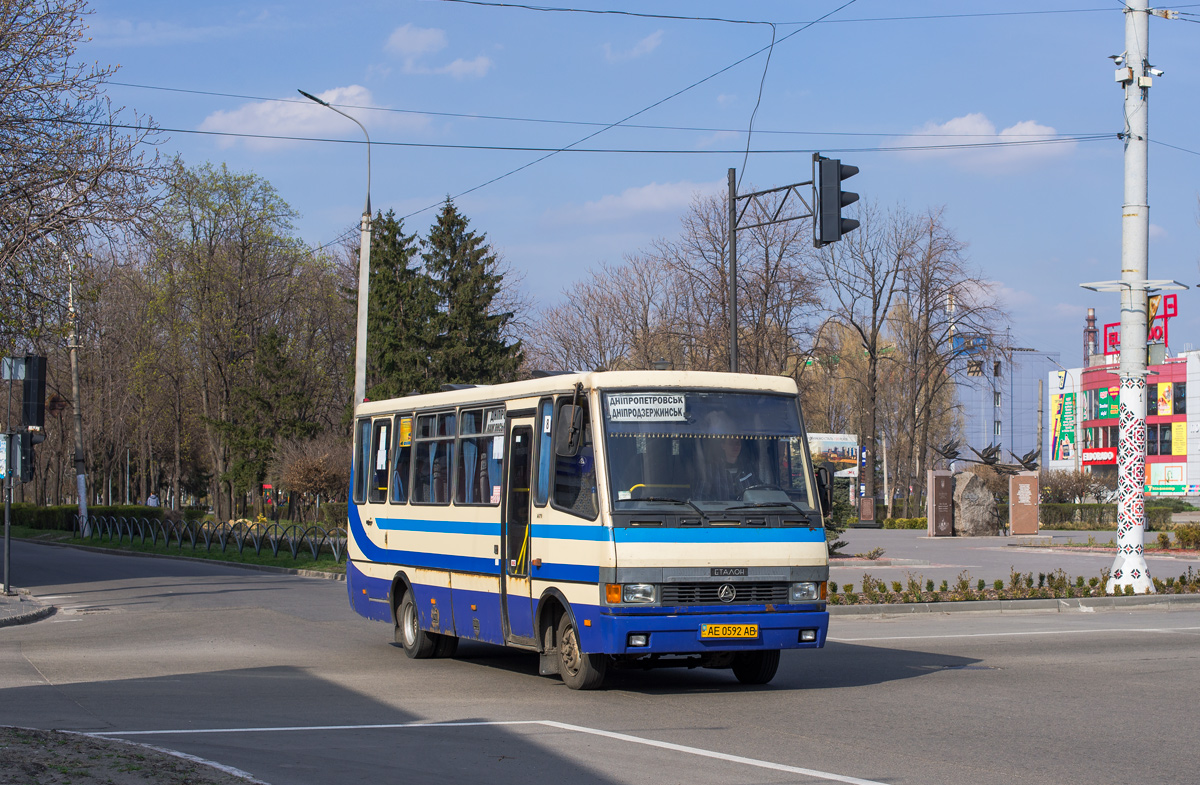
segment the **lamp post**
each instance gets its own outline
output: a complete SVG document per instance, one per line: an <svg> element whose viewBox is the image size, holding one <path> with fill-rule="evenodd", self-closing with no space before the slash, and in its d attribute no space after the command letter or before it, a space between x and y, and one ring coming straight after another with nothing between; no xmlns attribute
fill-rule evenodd
<svg viewBox="0 0 1200 785"><path fill-rule="evenodd" d="M370 153L370 139L367 130L358 120L319 98L302 90L297 90L304 97L339 114L355 123L363 131L367 145L367 187L366 200L360 226L360 259L357 322L354 404L354 409L366 399L367 318L368 312L370 250L371 240L371 215L370 192L371 176Z"/></svg>

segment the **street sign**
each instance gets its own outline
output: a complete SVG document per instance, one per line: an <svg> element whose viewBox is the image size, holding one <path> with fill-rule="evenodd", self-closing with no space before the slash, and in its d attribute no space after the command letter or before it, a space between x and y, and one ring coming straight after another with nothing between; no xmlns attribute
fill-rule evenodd
<svg viewBox="0 0 1200 785"><path fill-rule="evenodd" d="M25 379L26 365L24 357L4 357L0 363L0 376L3 380L16 381L20 381Z"/></svg>
<svg viewBox="0 0 1200 785"><path fill-rule="evenodd" d="M8 434L0 434L0 478L6 476L8 470L7 463L8 453L7 446Z"/></svg>

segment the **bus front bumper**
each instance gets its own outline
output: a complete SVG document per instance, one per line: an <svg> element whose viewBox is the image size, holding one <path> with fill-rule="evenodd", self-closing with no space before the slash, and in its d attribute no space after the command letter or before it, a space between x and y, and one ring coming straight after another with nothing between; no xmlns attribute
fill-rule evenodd
<svg viewBox="0 0 1200 785"><path fill-rule="evenodd" d="M609 608L598 608L591 628L579 626L582 647L587 651L609 654L686 654L824 647L830 617L823 607L802 606L796 609L746 610L687 608L649 608L631 612Z"/></svg>

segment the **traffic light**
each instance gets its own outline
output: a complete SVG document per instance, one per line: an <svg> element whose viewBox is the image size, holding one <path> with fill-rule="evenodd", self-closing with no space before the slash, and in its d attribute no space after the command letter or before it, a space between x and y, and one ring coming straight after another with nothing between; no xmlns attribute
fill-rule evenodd
<svg viewBox="0 0 1200 785"><path fill-rule="evenodd" d="M22 383L23 387L22 425L39 428L43 427L45 416L46 358L41 356L25 355L25 375Z"/></svg>
<svg viewBox="0 0 1200 785"><path fill-rule="evenodd" d="M45 433L40 430L24 431L15 434L13 456L13 481L23 483L32 481L34 474L34 445L39 444L45 440Z"/></svg>
<svg viewBox="0 0 1200 785"><path fill-rule="evenodd" d="M813 153L814 169L815 206L814 227L814 247L819 248L837 241L844 235L860 225L859 221L841 217L841 209L859 200L857 193L843 191L841 185L842 181L858 173L859 169L855 166L841 164L839 159L822 158L819 154Z"/></svg>

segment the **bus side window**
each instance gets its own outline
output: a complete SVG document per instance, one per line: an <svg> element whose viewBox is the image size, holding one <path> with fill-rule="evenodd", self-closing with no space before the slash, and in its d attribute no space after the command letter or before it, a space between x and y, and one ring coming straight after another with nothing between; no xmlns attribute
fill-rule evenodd
<svg viewBox="0 0 1200 785"><path fill-rule="evenodd" d="M366 490L368 486L370 461L370 432L371 424L369 419L363 419L358 422L355 437L355 453L353 469L354 475L354 502L359 503L364 503L366 499Z"/></svg>
<svg viewBox="0 0 1200 785"><path fill-rule="evenodd" d="M381 503L385 501L387 494L388 482L391 427L392 422L391 418L375 420L373 424L371 481L367 494L368 501L374 503Z"/></svg>
<svg viewBox="0 0 1200 785"><path fill-rule="evenodd" d="M591 426L586 404L582 402L584 425L582 439L578 453L573 457L554 455L555 479L553 502L555 507L584 518L595 519L597 512L596 480ZM560 400L559 416L555 418L555 429L571 428L571 418L562 417L562 407L570 405L570 398Z"/></svg>
<svg viewBox="0 0 1200 785"><path fill-rule="evenodd" d="M396 434L396 445L394 451L394 461L392 475L392 482L391 503L403 503L407 501L410 476L412 435L413 420L411 416L397 417Z"/></svg>
<svg viewBox="0 0 1200 785"><path fill-rule="evenodd" d="M552 436L552 420L553 404L551 400L545 399L539 405L536 431L537 435L537 461L534 502L538 506L544 506L548 499L554 456L554 450Z"/></svg>
<svg viewBox="0 0 1200 785"><path fill-rule="evenodd" d="M437 415L419 415L415 444L415 465L412 496L413 503L449 504L450 499L450 477L453 464L455 417L454 413L445 413Z"/></svg>

